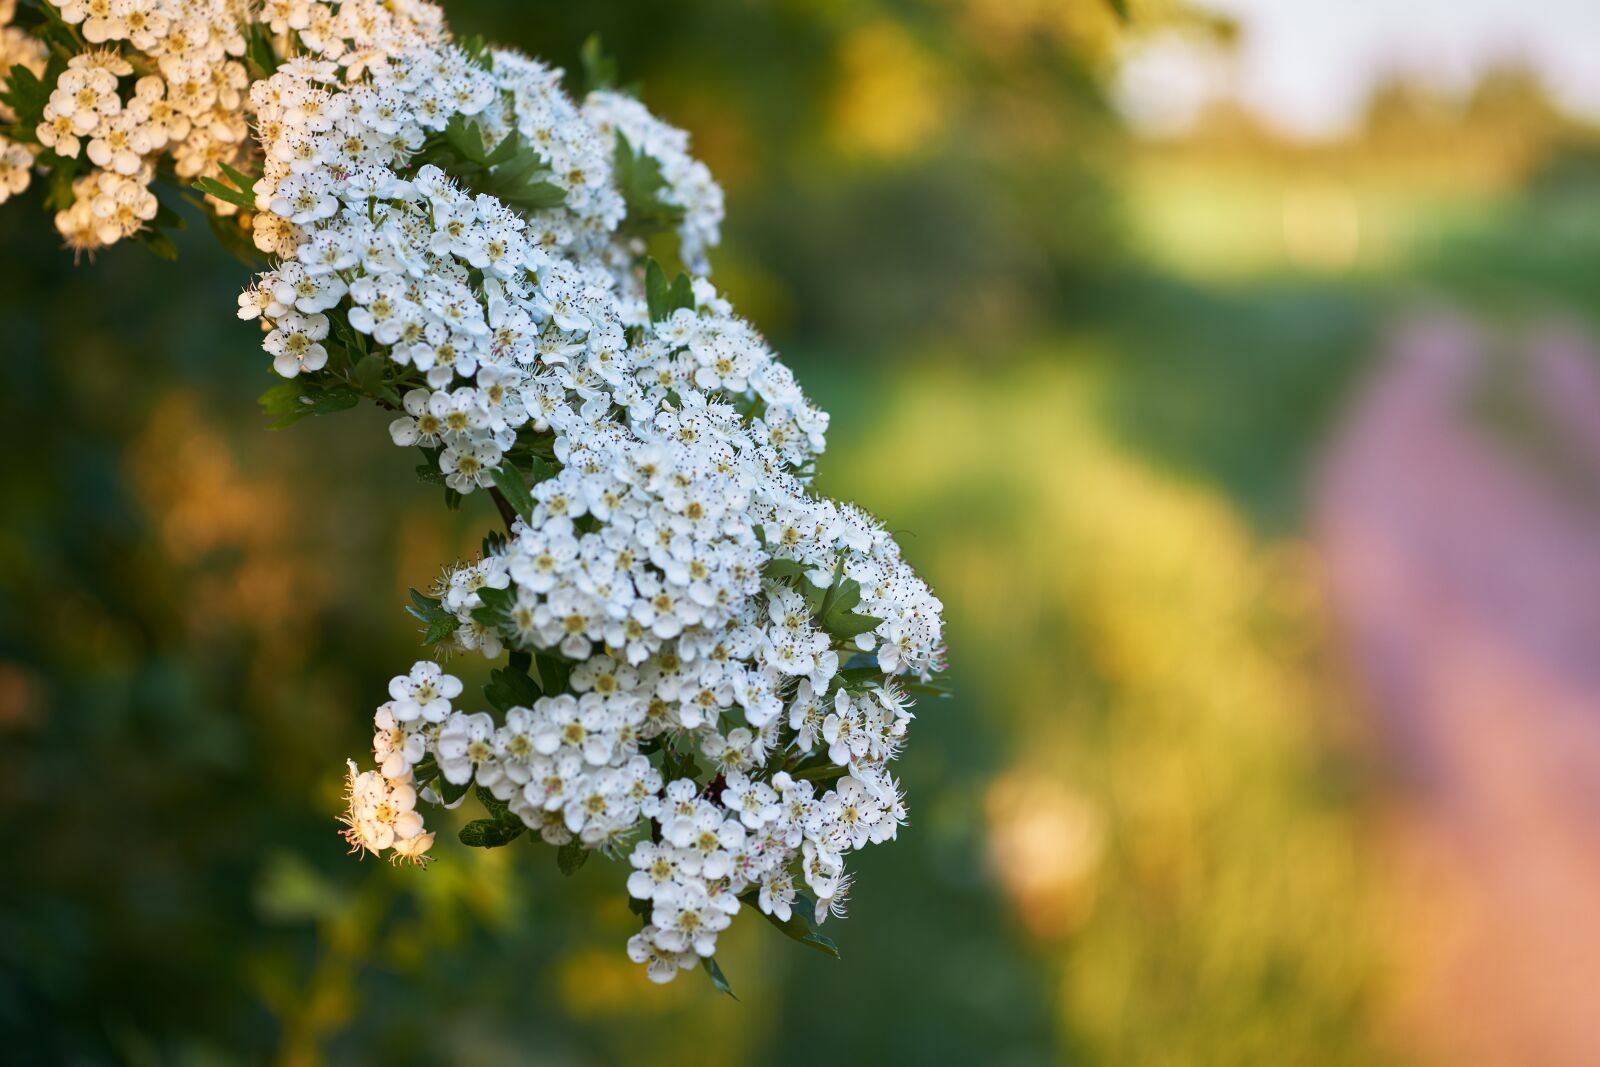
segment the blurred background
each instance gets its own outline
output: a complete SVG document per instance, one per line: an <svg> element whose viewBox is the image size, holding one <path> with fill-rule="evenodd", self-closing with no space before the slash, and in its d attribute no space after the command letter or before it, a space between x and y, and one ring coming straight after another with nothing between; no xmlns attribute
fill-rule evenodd
<svg viewBox="0 0 1600 1067"><path fill-rule="evenodd" d="M191 226L174 265L127 246L75 268L32 198L0 213L0 501L0 1043L6 1063L256 1064L383 1063L1596 1064L1600 1048L1600 364L1593 343L1600 280L1600 10L1586 0L695 0L567 4L450 0L452 24L570 67L594 30L657 112L685 126L728 192L729 218L714 274L836 417L820 484L881 514L946 603L955 698L922 706L901 768L913 818L897 845L863 853L840 961L800 950L757 922L738 922L718 955L739 1003L694 974L653 989L620 950L634 922L606 862L563 880L549 851L464 849L446 831L426 872L356 862L335 835L343 759L368 748L370 711L418 645L403 596L496 522L485 506L450 514L395 454L375 410L268 431L253 399L272 382L253 329L231 315L247 274Z"/></svg>

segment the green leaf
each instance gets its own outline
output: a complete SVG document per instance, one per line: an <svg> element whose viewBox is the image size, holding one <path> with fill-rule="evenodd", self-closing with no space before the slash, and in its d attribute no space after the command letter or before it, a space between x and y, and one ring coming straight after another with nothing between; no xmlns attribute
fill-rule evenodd
<svg viewBox="0 0 1600 1067"><path fill-rule="evenodd" d="M837 672L834 677L841 687L850 688L867 685L880 684L885 680L884 672L874 664L846 668Z"/></svg>
<svg viewBox="0 0 1600 1067"><path fill-rule="evenodd" d="M824 627L830 634L843 639L849 639L876 629L884 620L875 616L853 613L831 613L824 621Z"/></svg>
<svg viewBox="0 0 1600 1067"><path fill-rule="evenodd" d="M495 820L504 823L510 822L515 823L520 822L516 816L510 812L507 803L496 798L493 793L483 787L479 786L474 789L475 796Z"/></svg>
<svg viewBox="0 0 1600 1067"><path fill-rule="evenodd" d="M475 622L495 630L502 630L508 627L510 622L509 614L516 601L516 593L510 588L499 589L484 587L476 591L481 602L479 606L472 609L471 616Z"/></svg>
<svg viewBox="0 0 1600 1067"><path fill-rule="evenodd" d="M256 179L236 169L224 162L218 161L218 167L233 186L242 191L251 192ZM254 195L252 191L252 203Z"/></svg>
<svg viewBox="0 0 1600 1067"><path fill-rule="evenodd" d="M495 486L517 514L526 520L530 519L534 508L534 501L523 472L508 462L502 462L501 466L490 472Z"/></svg>
<svg viewBox="0 0 1600 1067"><path fill-rule="evenodd" d="M815 910L815 903L803 894L798 894L792 907L790 918L786 921L773 914L761 912L759 906L759 891L751 890L741 896L741 900L764 917L772 925L790 938L837 959L840 955L837 945L829 938L818 931L810 919Z"/></svg>
<svg viewBox="0 0 1600 1067"><path fill-rule="evenodd" d="M247 33L245 59L251 82L263 80L275 72L279 64L278 59L271 43L271 38L264 26L259 23L252 23Z"/></svg>
<svg viewBox="0 0 1600 1067"><path fill-rule="evenodd" d="M201 192L249 211L256 211L255 193L242 189L237 189L211 177L199 177L192 182L192 186Z"/></svg>
<svg viewBox="0 0 1600 1067"><path fill-rule="evenodd" d="M646 263L645 280L647 301L651 322L658 322L670 318L679 307L692 310L696 307L692 290L692 283L686 273L680 272L670 285L667 281L665 271L653 257Z"/></svg>
<svg viewBox="0 0 1600 1067"><path fill-rule="evenodd" d="M669 295L669 318L671 312L681 308L692 310L696 309L696 304L693 293L692 281L687 273L680 271L674 280Z"/></svg>
<svg viewBox="0 0 1600 1067"><path fill-rule="evenodd" d="M0 93L0 102L10 108L16 117L14 122L6 126L5 132L9 139L37 143L36 128L43 119L43 113L59 73L47 69L44 79L39 78L26 66L15 64L10 67L5 77L5 88ZM50 67L60 67L59 60L53 58Z"/></svg>
<svg viewBox="0 0 1600 1067"><path fill-rule="evenodd" d="M428 754L413 767L413 775L415 786L419 790L440 774L435 758L432 754Z"/></svg>
<svg viewBox="0 0 1600 1067"><path fill-rule="evenodd" d="M618 67L614 59L605 53L599 33L592 33L584 42L580 49L580 59L584 77L584 90L586 94L590 92L614 89L617 85Z"/></svg>
<svg viewBox="0 0 1600 1067"><path fill-rule="evenodd" d="M949 687L938 683L917 681L919 682L902 682L900 687L907 692L914 695L938 699L948 698L954 696L954 690Z"/></svg>
<svg viewBox="0 0 1600 1067"><path fill-rule="evenodd" d="M682 220L685 210L680 206L667 202L662 195L667 186L659 161L646 153L636 153L624 135L618 132L614 156L614 177L628 209L627 223L635 229L647 233L654 230L669 229Z"/></svg>
<svg viewBox="0 0 1600 1067"><path fill-rule="evenodd" d="M76 198L72 186L80 166L80 158L65 159L52 152L44 152L37 157L36 163L49 167L44 199L45 205L50 211L64 211L71 207Z"/></svg>
<svg viewBox="0 0 1600 1067"><path fill-rule="evenodd" d="M463 114L457 113L450 118L443 132L446 143L464 160L483 166L487 164L489 155L485 145L481 126Z"/></svg>
<svg viewBox="0 0 1600 1067"><path fill-rule="evenodd" d="M428 645L436 644L453 634L459 627L460 621L454 614L444 609L440 600L423 594L414 588L409 591L414 604L405 609L427 627L424 637L424 643Z"/></svg>
<svg viewBox="0 0 1600 1067"><path fill-rule="evenodd" d="M274 429L283 428L306 417L346 410L359 403L360 395L345 385L326 386L306 378L301 377L284 381L262 393L258 401L266 414L280 416L269 426Z"/></svg>
<svg viewBox="0 0 1600 1067"><path fill-rule="evenodd" d="M204 202L197 197L187 198L202 208L202 212L208 227L217 239L219 244L237 260L254 271L262 268L266 262L266 256L255 245L248 232L241 227L236 217L223 217L206 208Z"/></svg>
<svg viewBox="0 0 1600 1067"><path fill-rule="evenodd" d="M718 991L727 995L736 1001L738 1000L722 970L713 957L706 957L701 960L703 968L709 976L714 986Z"/></svg>
<svg viewBox="0 0 1600 1067"><path fill-rule="evenodd" d="M668 782L680 779L698 779L699 769L692 755L687 751L682 751L673 745L667 744L662 749L662 777Z"/></svg>
<svg viewBox="0 0 1600 1067"><path fill-rule="evenodd" d="M649 315L652 322L662 321L668 317L667 305L669 298L669 285L664 270L653 257L647 261L645 273L645 285Z"/></svg>
<svg viewBox="0 0 1600 1067"><path fill-rule="evenodd" d="M398 405L400 401L397 391L385 381L385 374L389 365L389 360L378 352L373 351L357 360L353 368L353 375L363 391L370 395L382 398L393 404Z"/></svg>
<svg viewBox="0 0 1600 1067"><path fill-rule="evenodd" d="M159 258L169 261L176 261L178 257L178 250L175 244L165 231L151 228L139 231L136 239Z"/></svg>
<svg viewBox="0 0 1600 1067"><path fill-rule="evenodd" d="M491 680L484 688L485 698L492 707L503 713L514 707L529 707L542 695L538 684L527 674L510 668L502 668L491 671Z"/></svg>
<svg viewBox="0 0 1600 1067"><path fill-rule="evenodd" d="M575 874L586 862L590 853L578 840L575 839L561 846L557 853L557 861L558 867L562 874L569 877Z"/></svg>
<svg viewBox="0 0 1600 1067"><path fill-rule="evenodd" d="M563 660L549 653L539 652L535 657L539 686L545 695L556 695L567 691L571 670L570 665Z"/></svg>
<svg viewBox="0 0 1600 1067"><path fill-rule="evenodd" d="M446 804L453 804L460 799L465 796L471 786L471 780L460 784L452 783L442 775L438 780L437 787Z"/></svg>
<svg viewBox="0 0 1600 1067"><path fill-rule="evenodd" d="M774 557L763 566L763 576L776 580L785 580L795 578L803 578L810 569L807 565L799 561Z"/></svg>
<svg viewBox="0 0 1600 1067"><path fill-rule="evenodd" d="M458 836L462 843L471 847L490 848L501 847L513 841L525 831L526 827L519 821L513 824L489 819L481 819L470 822L460 829Z"/></svg>

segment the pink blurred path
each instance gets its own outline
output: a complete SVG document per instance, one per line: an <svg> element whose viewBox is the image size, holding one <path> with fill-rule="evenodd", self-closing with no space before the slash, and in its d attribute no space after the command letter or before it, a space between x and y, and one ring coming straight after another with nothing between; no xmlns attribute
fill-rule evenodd
<svg viewBox="0 0 1600 1067"><path fill-rule="evenodd" d="M1548 326L1511 340L1490 338L1457 319L1441 316L1412 321L1395 333L1390 354L1335 441L1318 490L1318 524L1334 605L1375 703L1402 782L1387 853L1400 1026L1442 1064L1600 1065L1600 358L1577 332Z"/></svg>

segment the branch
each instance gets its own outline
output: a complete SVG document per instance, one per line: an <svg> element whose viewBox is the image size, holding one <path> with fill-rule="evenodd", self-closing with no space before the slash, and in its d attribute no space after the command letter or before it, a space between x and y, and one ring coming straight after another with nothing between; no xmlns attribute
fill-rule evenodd
<svg viewBox="0 0 1600 1067"><path fill-rule="evenodd" d="M509 534L513 531L514 524L519 516L497 487L489 487L488 492L496 506Z"/></svg>

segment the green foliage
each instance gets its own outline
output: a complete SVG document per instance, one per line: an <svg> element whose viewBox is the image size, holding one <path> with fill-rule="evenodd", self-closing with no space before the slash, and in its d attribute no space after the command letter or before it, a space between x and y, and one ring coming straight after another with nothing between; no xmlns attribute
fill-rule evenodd
<svg viewBox="0 0 1600 1067"><path fill-rule="evenodd" d="M563 845L557 851L557 865L562 874L569 877L575 874L586 862L591 852L575 839Z"/></svg>
<svg viewBox="0 0 1600 1067"><path fill-rule="evenodd" d="M352 368L352 377L364 393L382 400L394 407L399 407L401 400L397 390L389 382L387 377L394 365L390 359L376 351L371 351L357 359Z"/></svg>
<svg viewBox="0 0 1600 1067"><path fill-rule="evenodd" d="M493 483L517 515L526 520L531 518L535 502L531 494L527 480L522 471L517 469L511 462L507 461L492 472Z"/></svg>
<svg viewBox="0 0 1600 1067"><path fill-rule="evenodd" d="M861 599L860 583L843 576L843 559L838 563L832 583L827 587L816 586L808 576L812 568L798 561L774 557L763 566L763 573L767 578L788 582L803 591L819 626L838 639L847 640L875 629L883 619L854 611Z"/></svg>
<svg viewBox="0 0 1600 1067"><path fill-rule="evenodd" d="M535 677L542 691L547 694L558 694L568 691L571 668L568 662L555 654L541 651L535 654L533 660Z"/></svg>
<svg viewBox="0 0 1600 1067"><path fill-rule="evenodd" d="M17 117L0 129L8 139L37 145L36 128L42 120L44 110L57 77L65 65L58 56L53 56L43 79L21 64L11 66L5 78L5 88L0 91L0 103L10 108Z"/></svg>
<svg viewBox="0 0 1600 1067"><path fill-rule="evenodd" d="M836 959L841 957L835 941L818 931L810 919L815 912L816 903L804 894L797 894L788 920L783 920L774 914L766 914L760 910L758 890L751 890L740 896L741 901L757 914L761 914L770 924L790 938Z"/></svg>
<svg viewBox="0 0 1600 1067"><path fill-rule="evenodd" d="M702 959L702 967L708 975L715 989L737 1001L738 999L726 977L714 957L707 957Z"/></svg>
<svg viewBox="0 0 1600 1067"><path fill-rule="evenodd" d="M277 417L268 427L274 429L284 428L309 416L328 414L353 408L359 403L360 396L354 389L342 384L327 385L304 376L281 381L260 395L258 402L264 413Z"/></svg>
<svg viewBox="0 0 1600 1067"><path fill-rule="evenodd" d="M515 129L492 148L488 144L484 126L460 114L452 117L442 134L430 140L419 158L419 162L434 162L470 190L496 196L510 205L524 210L535 211L559 207L565 200L565 190L549 181L552 172L534 146L523 142Z"/></svg>
<svg viewBox="0 0 1600 1067"><path fill-rule="evenodd" d="M406 606L406 611L425 625L424 644L430 646L438 644L457 630L460 624L459 620L455 615L444 608L440 599L426 595L413 588L409 592L413 603Z"/></svg>
<svg viewBox="0 0 1600 1067"><path fill-rule="evenodd" d="M514 707L529 707L543 694L538 685L525 671L507 667L491 671L491 680L484 688L485 700L496 710L503 713Z"/></svg>
<svg viewBox="0 0 1600 1067"><path fill-rule="evenodd" d="M510 843L525 832L526 828L520 821L512 824L491 819L479 819L470 822L461 828L457 836L464 845L481 848L497 848Z"/></svg>
<svg viewBox="0 0 1600 1067"><path fill-rule="evenodd" d="M254 179L225 163L218 162L218 166L227 181L205 176L197 178L191 183L192 187L205 194L250 212L257 211L256 195L253 190Z"/></svg>
<svg viewBox="0 0 1600 1067"><path fill-rule="evenodd" d="M619 130L613 157L613 175L628 209L626 225L636 233L645 234L671 229L683 220L683 208L664 199L662 194L668 188L658 160L646 153L635 151L626 137Z"/></svg>
<svg viewBox="0 0 1600 1067"><path fill-rule="evenodd" d="M696 307L691 280L686 273L680 271L669 285L663 268L653 257L647 260L645 277L647 301L651 322L665 321L677 310L681 308L692 310Z"/></svg>
<svg viewBox="0 0 1600 1067"><path fill-rule="evenodd" d="M580 50L580 61L583 74L584 93L616 89L618 82L618 66L614 58L605 53L599 33L592 33L585 40Z"/></svg>
<svg viewBox="0 0 1600 1067"><path fill-rule="evenodd" d="M246 29L246 51L244 60L252 82L265 79L277 70L279 63L272 45L271 36L267 28L259 22L251 22Z"/></svg>

